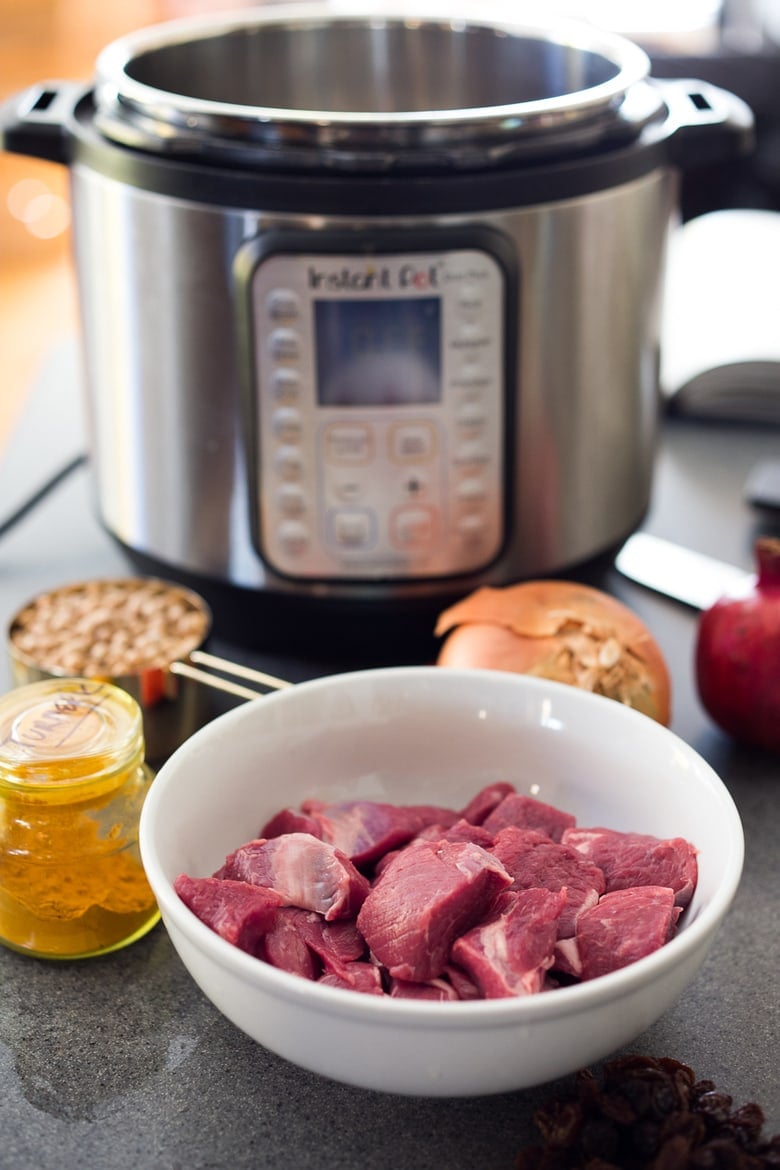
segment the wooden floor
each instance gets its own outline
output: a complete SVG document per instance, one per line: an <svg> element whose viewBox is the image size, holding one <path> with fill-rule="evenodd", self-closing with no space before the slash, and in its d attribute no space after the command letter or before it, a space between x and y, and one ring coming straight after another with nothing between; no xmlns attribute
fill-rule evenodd
<svg viewBox="0 0 780 1170"><path fill-rule="evenodd" d="M63 167L22 156L0 153L0 453L5 445L37 371L52 344L75 331L77 319L75 285L70 256L69 229L62 225L68 214L67 173ZM125 0L118 4L105 0L0 0L0 102L40 81L72 79L88 80L93 76L95 57L107 43L129 31L179 16L197 15L200 11L240 7L240 0Z"/></svg>

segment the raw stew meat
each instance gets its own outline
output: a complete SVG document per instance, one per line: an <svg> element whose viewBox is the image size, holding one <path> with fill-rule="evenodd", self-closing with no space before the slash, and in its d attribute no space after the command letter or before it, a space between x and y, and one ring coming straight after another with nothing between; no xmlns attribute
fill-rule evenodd
<svg viewBox="0 0 780 1170"><path fill-rule="evenodd" d="M217 872L208 877L179 876L174 883L179 897L202 921L230 943L283 970L329 985L378 995L451 1001L523 996L598 977L652 953L674 936L679 916L692 897L697 881L696 847L681 838L661 839L647 834L577 826L573 816L501 782L485 787L461 810L421 805L400 806L363 800L333 803L307 799L299 808L280 810L253 839L231 853Z"/></svg>

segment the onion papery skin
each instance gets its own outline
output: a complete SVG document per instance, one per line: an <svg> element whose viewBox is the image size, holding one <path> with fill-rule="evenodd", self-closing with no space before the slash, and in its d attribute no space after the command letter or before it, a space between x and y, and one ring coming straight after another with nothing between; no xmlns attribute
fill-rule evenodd
<svg viewBox="0 0 780 1170"><path fill-rule="evenodd" d="M718 726L735 740L780 754L780 539L764 537L756 541L755 549L758 571L753 583L749 582L739 592L726 595L701 614L698 625L695 652L695 674L700 701L708 714Z"/></svg>
<svg viewBox="0 0 780 1170"><path fill-rule="evenodd" d="M495 669L536 676L580 687L627 704L667 726L671 718L671 683L665 659L650 631L633 611L606 593L578 583L557 579L528 581L502 588L483 587L441 613L435 628L436 636L446 636L436 662L443 667Z"/></svg>

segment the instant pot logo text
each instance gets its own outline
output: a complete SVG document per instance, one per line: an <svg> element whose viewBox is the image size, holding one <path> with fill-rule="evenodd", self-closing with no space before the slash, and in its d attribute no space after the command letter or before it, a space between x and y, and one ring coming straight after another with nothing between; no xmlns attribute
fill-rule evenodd
<svg viewBox="0 0 780 1170"><path fill-rule="evenodd" d="M397 267L370 264L364 267L356 268L345 265L337 269L323 269L310 265L308 271L309 288L319 291L341 291L360 292L385 289L425 291L437 289L439 285L439 264L417 266L411 263L404 263Z"/></svg>

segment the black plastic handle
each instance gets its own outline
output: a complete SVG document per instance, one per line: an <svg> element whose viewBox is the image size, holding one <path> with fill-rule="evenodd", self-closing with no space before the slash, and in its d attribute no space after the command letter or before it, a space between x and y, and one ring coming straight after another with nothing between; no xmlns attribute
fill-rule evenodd
<svg viewBox="0 0 780 1170"><path fill-rule="evenodd" d="M10 152L32 156L67 165L70 161L72 137L68 128L77 102L87 89L82 83L53 81L37 83L7 100L0 108L0 148Z"/></svg>
<svg viewBox="0 0 780 1170"><path fill-rule="evenodd" d="M667 118L644 131L642 138L647 146L656 135L667 160L684 169L747 154L753 149L755 140L753 112L744 101L729 91L699 80L666 79L653 82L661 88L667 110ZM76 107L91 88L81 83L68 81L38 82L7 100L0 108L0 149L68 165L71 161L77 134L75 127Z"/></svg>
<svg viewBox="0 0 780 1170"><path fill-rule="evenodd" d="M726 90L699 80L678 79L659 81L670 114L666 124L670 160L683 169L699 166L750 153L755 145L754 116L749 106L740 98Z"/></svg>

